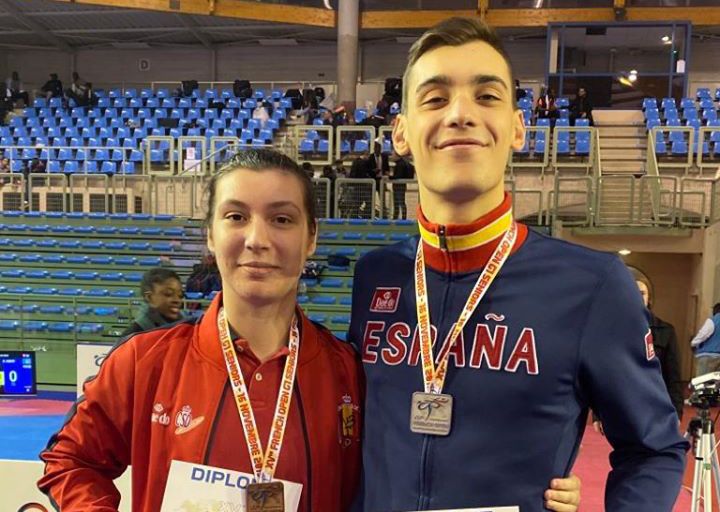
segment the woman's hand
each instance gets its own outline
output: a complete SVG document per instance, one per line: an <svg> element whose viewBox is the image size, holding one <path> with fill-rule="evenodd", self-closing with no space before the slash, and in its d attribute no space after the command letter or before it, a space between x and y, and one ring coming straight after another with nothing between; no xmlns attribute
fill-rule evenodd
<svg viewBox="0 0 720 512"><path fill-rule="evenodd" d="M551 481L550 485L550 489L546 490L544 494L546 509L558 512L577 512L580 501L580 496L581 480L576 476L571 474L570 478L556 478Z"/></svg>

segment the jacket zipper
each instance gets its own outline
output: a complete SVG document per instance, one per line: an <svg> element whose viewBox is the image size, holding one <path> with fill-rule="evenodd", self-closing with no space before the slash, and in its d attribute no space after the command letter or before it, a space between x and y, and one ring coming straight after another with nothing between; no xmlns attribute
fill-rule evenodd
<svg viewBox="0 0 720 512"><path fill-rule="evenodd" d="M307 512L312 512L312 460L311 456L310 443L302 398L297 380L294 385L300 415L306 454L307 476L307 491L306 508Z"/></svg>
<svg viewBox="0 0 720 512"><path fill-rule="evenodd" d="M208 465L210 455L212 451L212 447L215 440L216 428L219 423L220 418L224 405L227 393L230 387L230 381L226 380L216 412L210 432L208 441L205 452L203 456L203 465Z"/></svg>
<svg viewBox="0 0 720 512"><path fill-rule="evenodd" d="M433 441L433 436L428 435L424 435L421 457L420 472L420 483L417 506L417 510L426 510L430 502L430 484L431 480L428 465L428 460ZM452 261L447 248L446 230L446 226L439 226L438 232L439 244L443 252L446 267L448 271L446 276L449 284L452 279ZM441 347L443 337L441 337L440 328L446 316L446 311L448 304L449 286L444 287L441 312L440 316L436 317L435 324L438 328L438 332L435 347L439 351ZM438 355L433 353L434 358Z"/></svg>

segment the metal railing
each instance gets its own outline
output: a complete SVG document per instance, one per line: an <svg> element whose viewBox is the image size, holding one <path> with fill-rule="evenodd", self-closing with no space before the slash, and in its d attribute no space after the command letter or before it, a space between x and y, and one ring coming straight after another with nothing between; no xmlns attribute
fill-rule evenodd
<svg viewBox="0 0 720 512"><path fill-rule="evenodd" d="M534 224L549 225L557 221L569 226L703 227L720 221L720 179L648 175L643 177L625 176L576 176L557 176L549 192L543 185L518 187L512 176L506 182L506 189L512 194L517 216ZM161 175L45 174L13 174L0 174L0 207L4 210L169 214L199 219L205 213L204 191L211 174ZM352 179L339 177L333 182L326 178L315 178L319 215L327 217L376 219L413 218L419 202L417 182L413 180L373 179ZM610 208L608 191L622 190L622 208Z"/></svg>

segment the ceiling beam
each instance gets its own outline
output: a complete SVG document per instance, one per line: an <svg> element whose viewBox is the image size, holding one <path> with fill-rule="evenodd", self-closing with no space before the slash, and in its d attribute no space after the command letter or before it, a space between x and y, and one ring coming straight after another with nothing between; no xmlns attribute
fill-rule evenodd
<svg viewBox="0 0 720 512"><path fill-rule="evenodd" d="M550 23L595 22L615 22L615 12L613 8L525 9L490 9L488 0L477 0L477 9L459 10L404 10L364 11L361 16L361 29L420 29L429 27L447 18L454 16L478 17L484 14L484 18L490 25L501 28L520 27L543 27ZM336 11L319 8L236 0L53 0L64 3L97 5L136 10L150 10L190 15L210 15L228 18L244 19L301 25L332 28L336 26ZM680 20L692 22L696 26L720 25L720 7L625 7L626 21L653 21L666 22ZM613 0L613 6L621 7L627 4L626 0Z"/></svg>
<svg viewBox="0 0 720 512"><path fill-rule="evenodd" d="M0 0L0 6L5 8L15 20L31 29L39 38L43 39L64 52L71 53L73 52L72 48L64 41L56 36L49 32L47 28L37 21L27 16L15 6L8 3L7 0Z"/></svg>
<svg viewBox="0 0 720 512"><path fill-rule="evenodd" d="M180 22L204 47L208 49L212 49L212 43L208 37L200 31L200 30L195 22L187 16L182 14L175 14L175 16Z"/></svg>
<svg viewBox="0 0 720 512"><path fill-rule="evenodd" d="M548 23L597 22L616 22L614 8L525 9L488 9L485 13L485 20L492 26L498 28L525 27L545 27ZM362 29L379 29L426 28L452 16L462 16L473 17L479 14L472 10L430 10L398 11L366 11L362 13L361 24ZM660 8L642 7L628 7L626 11L626 21L657 21L664 22L681 20L690 21L696 26L720 25L720 7L664 7Z"/></svg>
<svg viewBox="0 0 720 512"><path fill-rule="evenodd" d="M256 2L241 0L183 0L175 2L164 0L53 0L65 3L101 5L120 8L141 9L196 15L213 15L221 17L237 18L326 27L335 27L335 11L318 8Z"/></svg>

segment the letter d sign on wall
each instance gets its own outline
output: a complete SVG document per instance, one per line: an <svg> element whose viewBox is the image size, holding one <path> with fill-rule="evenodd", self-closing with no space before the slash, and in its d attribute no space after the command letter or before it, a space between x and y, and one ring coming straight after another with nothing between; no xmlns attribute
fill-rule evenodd
<svg viewBox="0 0 720 512"><path fill-rule="evenodd" d="M142 58L138 60L138 67L139 71L149 71L150 69L150 60L146 58Z"/></svg>

